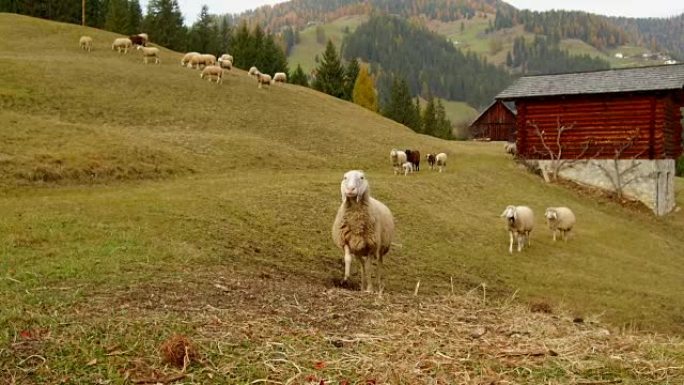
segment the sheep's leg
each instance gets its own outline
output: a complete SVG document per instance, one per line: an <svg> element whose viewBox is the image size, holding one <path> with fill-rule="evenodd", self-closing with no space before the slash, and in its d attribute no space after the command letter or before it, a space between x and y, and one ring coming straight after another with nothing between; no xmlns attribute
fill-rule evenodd
<svg viewBox="0 0 684 385"><path fill-rule="evenodd" d="M345 245L344 248L345 256L344 254L345 269L345 273L344 280L346 283L349 279L351 271L352 256L350 252L349 246Z"/></svg>
<svg viewBox="0 0 684 385"><path fill-rule="evenodd" d="M378 255L377 255L376 276L377 282L378 292L381 296L384 290L384 286L382 280L383 268L383 264L382 257Z"/></svg>
<svg viewBox="0 0 684 385"><path fill-rule="evenodd" d="M526 231L525 234L525 241L527 247L531 246L531 233L530 231Z"/></svg>
<svg viewBox="0 0 684 385"><path fill-rule="evenodd" d="M557 231L555 228L553 231L553 241L556 242L557 235Z"/></svg>
<svg viewBox="0 0 684 385"><path fill-rule="evenodd" d="M509 253L512 254L513 252L513 247L514 239L513 232L511 231L509 231L510 242L509 245Z"/></svg>
<svg viewBox="0 0 684 385"><path fill-rule="evenodd" d="M519 252L523 251L522 250L524 239L524 234L517 233L517 251Z"/></svg>
<svg viewBox="0 0 684 385"><path fill-rule="evenodd" d="M365 280L365 291L368 292L372 292L373 290L372 276L371 272L372 268L372 264L371 257L367 255L364 259L363 263L365 266L364 270L366 275Z"/></svg>

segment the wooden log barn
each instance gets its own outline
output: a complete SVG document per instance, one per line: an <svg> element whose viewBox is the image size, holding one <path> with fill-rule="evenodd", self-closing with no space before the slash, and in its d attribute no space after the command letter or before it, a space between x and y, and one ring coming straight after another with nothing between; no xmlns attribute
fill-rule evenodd
<svg viewBox="0 0 684 385"><path fill-rule="evenodd" d="M674 208L674 161L682 155L682 109L684 105L684 64L658 66L551 75L526 76L520 78L496 97L499 101L516 103L516 143L519 156L524 159L549 160L555 156L574 161L581 160L602 168L600 160L627 162L636 170L638 182L633 184L633 197L640 200L660 215ZM585 167L578 167L585 171L568 170L564 176L585 184L611 188L607 182L599 183L598 176ZM644 185L652 182L656 185L644 190Z"/></svg>
<svg viewBox="0 0 684 385"><path fill-rule="evenodd" d="M515 141L515 136L516 114L514 102L504 102L501 100L495 100L477 116L469 126L471 137L476 140L507 141Z"/></svg>

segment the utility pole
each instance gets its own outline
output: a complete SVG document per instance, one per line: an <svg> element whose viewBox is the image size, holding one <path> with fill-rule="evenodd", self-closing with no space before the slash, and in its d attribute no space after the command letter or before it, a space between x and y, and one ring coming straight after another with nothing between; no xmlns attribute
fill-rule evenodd
<svg viewBox="0 0 684 385"><path fill-rule="evenodd" d="M85 26L86 20L86 0L82 0L82 25Z"/></svg>

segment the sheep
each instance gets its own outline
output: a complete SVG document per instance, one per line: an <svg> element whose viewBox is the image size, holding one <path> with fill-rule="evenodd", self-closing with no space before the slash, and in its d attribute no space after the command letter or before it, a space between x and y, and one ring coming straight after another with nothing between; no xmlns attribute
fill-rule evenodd
<svg viewBox="0 0 684 385"><path fill-rule="evenodd" d="M555 243L557 231L559 232L563 240L567 242L567 235L573 228L576 222L575 214L568 207L550 207L546 209L545 214L546 221L549 228L553 233L553 240Z"/></svg>
<svg viewBox="0 0 684 385"><path fill-rule="evenodd" d="M215 56L211 54L203 54L201 55L204 59L205 63L205 65L215 65L217 62L216 56Z"/></svg>
<svg viewBox="0 0 684 385"><path fill-rule="evenodd" d="M410 173L413 172L413 165L412 163L407 161L402 164L402 167L404 171L404 175L406 176Z"/></svg>
<svg viewBox="0 0 684 385"><path fill-rule="evenodd" d="M132 47L132 43L130 39L128 38L119 38L115 39L112 45L112 50L117 50L119 54L123 51L124 55L125 54L129 51L127 50Z"/></svg>
<svg viewBox="0 0 684 385"><path fill-rule="evenodd" d="M517 155L517 147L516 142L506 142L504 145L504 149L507 154L510 154L514 156Z"/></svg>
<svg viewBox="0 0 684 385"><path fill-rule="evenodd" d="M221 67L213 65L212 65L204 67L200 75L200 76L203 80L206 76L210 82L212 77L216 77L216 81L217 85L221 83L222 83L223 70Z"/></svg>
<svg viewBox="0 0 684 385"><path fill-rule="evenodd" d="M400 150L394 149L392 149L390 153L390 158L392 166L393 166L394 174L397 175L403 166L403 165L407 160L407 156L405 152Z"/></svg>
<svg viewBox="0 0 684 385"><path fill-rule="evenodd" d="M260 74L260 72L256 66L251 66L248 72L248 75L254 77L254 78L258 78L258 74Z"/></svg>
<svg viewBox="0 0 684 385"><path fill-rule="evenodd" d="M159 55L160 51L158 48L154 47L149 47L137 46L137 50L142 50L144 60L144 64L147 64L149 58L153 57L155 60L155 64L160 64L160 60Z"/></svg>
<svg viewBox="0 0 684 385"><path fill-rule="evenodd" d="M230 70L232 69L232 61L226 60L220 60L219 58L218 62L220 67L225 69Z"/></svg>
<svg viewBox="0 0 684 385"><path fill-rule="evenodd" d="M197 52L187 52L183 57L180 62L180 65L184 67L187 65L192 57L200 54Z"/></svg>
<svg viewBox="0 0 684 385"><path fill-rule="evenodd" d="M139 35L130 35L129 38L134 46L146 46L146 39Z"/></svg>
<svg viewBox="0 0 684 385"><path fill-rule="evenodd" d="M438 168L440 173L441 173L446 166L447 162L447 154L445 153L440 153L435 156L435 163Z"/></svg>
<svg viewBox="0 0 684 385"><path fill-rule="evenodd" d="M197 68L198 69L202 68L207 65L206 59L203 55L199 54L191 55L187 63L187 67L193 69Z"/></svg>
<svg viewBox="0 0 684 385"><path fill-rule="evenodd" d="M434 170L435 161L436 154L431 153L427 153L429 154L426 154L426 159L431 170Z"/></svg>
<svg viewBox="0 0 684 385"><path fill-rule="evenodd" d="M82 49L88 51L86 52L91 52L93 43L93 39L89 36L81 36L79 40L79 47Z"/></svg>
<svg viewBox="0 0 684 385"><path fill-rule="evenodd" d="M232 64L234 60L233 61L233 56L229 54L222 54L218 59L219 64L223 62L224 61L228 61Z"/></svg>
<svg viewBox="0 0 684 385"><path fill-rule="evenodd" d="M420 152L417 150L411 150L407 149L405 151L407 158L407 160L413 164L413 168L416 172L420 170L419 164L420 166Z"/></svg>
<svg viewBox="0 0 684 385"><path fill-rule="evenodd" d="M376 275L379 293L383 293L382 272L383 257L387 254L390 248L394 234L394 221L392 213L387 206L370 196L370 191L368 182L363 171L357 170L345 172L340 188L342 201L332 227L332 237L335 244L344 251L345 272L343 282L347 283L350 277L352 256L358 257L361 262L361 289L369 292L373 291L371 268L372 259L376 261Z"/></svg>
<svg viewBox="0 0 684 385"><path fill-rule="evenodd" d="M270 75L266 74L262 74L260 72L257 76L258 88L261 88L262 84L270 85L272 83L272 79Z"/></svg>
<svg viewBox="0 0 684 385"><path fill-rule="evenodd" d="M526 206L517 206L509 205L500 216L505 218L507 222L507 228L510 238L509 253L513 253L514 234L516 235L518 252L522 252L521 251L525 242L529 248L530 244L530 233L533 229L534 225L534 215L532 210Z"/></svg>
<svg viewBox="0 0 684 385"><path fill-rule="evenodd" d="M277 83L279 82L282 83L286 83L287 81L287 77L286 73L282 72L276 72L273 77L273 81Z"/></svg>
<svg viewBox="0 0 684 385"><path fill-rule="evenodd" d="M136 36L138 36L144 39L144 45L146 46L149 41L149 37L147 33L140 33Z"/></svg>

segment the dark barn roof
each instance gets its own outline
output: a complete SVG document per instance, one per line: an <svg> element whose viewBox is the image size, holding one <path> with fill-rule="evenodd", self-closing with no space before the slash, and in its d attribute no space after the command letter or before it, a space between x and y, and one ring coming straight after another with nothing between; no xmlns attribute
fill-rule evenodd
<svg viewBox="0 0 684 385"><path fill-rule="evenodd" d="M541 75L521 77L510 86L496 96L496 99L502 99L506 100L532 97L610 93L671 90L682 90L684 86L684 64L668 65L587 72L550 75Z"/></svg>

